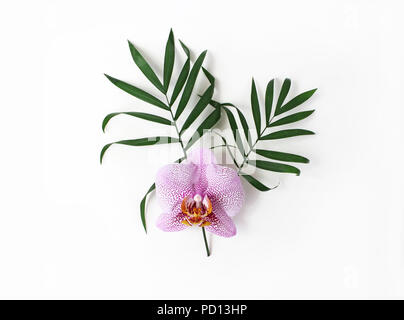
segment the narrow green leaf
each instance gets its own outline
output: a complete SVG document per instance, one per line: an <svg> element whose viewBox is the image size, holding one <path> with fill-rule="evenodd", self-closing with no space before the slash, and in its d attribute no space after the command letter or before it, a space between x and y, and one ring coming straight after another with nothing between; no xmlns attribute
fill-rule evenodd
<svg viewBox="0 0 404 320"><path fill-rule="evenodd" d="M280 112L281 107L283 104L290 89L291 84L291 80L287 78L286 78L283 83L281 89L276 106L275 111L275 116L279 114Z"/></svg>
<svg viewBox="0 0 404 320"><path fill-rule="evenodd" d="M216 132L213 132L221 138L224 144L224 146L230 155L234 164L238 169L239 167L239 166L237 162L235 157L230 149L230 147L226 140L223 136ZM213 149L217 146L213 146L215 147L211 147L211 149ZM237 147L233 146L231 147L235 148Z"/></svg>
<svg viewBox="0 0 404 320"><path fill-rule="evenodd" d="M214 149L220 148L224 148L227 146L223 144L224 145L216 145L209 148L209 149L213 150Z"/></svg>
<svg viewBox="0 0 404 320"><path fill-rule="evenodd" d="M250 146L252 147L252 140L249 128L248 123L244 115L240 109L233 104L231 103L223 103L222 106L230 106L235 108L236 110L242 126L243 128L244 134L247 141Z"/></svg>
<svg viewBox="0 0 404 320"><path fill-rule="evenodd" d="M153 70L148 63L141 54L136 48L129 40L128 42L129 46L132 57L134 61L139 68L146 77L157 89L163 93L165 93L165 89Z"/></svg>
<svg viewBox="0 0 404 320"><path fill-rule="evenodd" d="M190 58L190 51L188 47L180 40L179 41L184 51L188 58Z"/></svg>
<svg viewBox="0 0 404 320"><path fill-rule="evenodd" d="M276 160L288 162L305 163L309 163L309 159L306 158L298 155L276 151L257 149L254 152L264 157Z"/></svg>
<svg viewBox="0 0 404 320"><path fill-rule="evenodd" d="M211 83L215 81L215 80L214 76L206 69L203 67L202 66L202 70L205 75L210 83L213 84Z"/></svg>
<svg viewBox="0 0 404 320"><path fill-rule="evenodd" d="M280 109L278 114L281 114L290 110L300 105L306 101L315 93L317 89L313 89L300 94L299 95L292 99L283 106Z"/></svg>
<svg viewBox="0 0 404 320"><path fill-rule="evenodd" d="M235 119L233 114L232 114L231 110L225 107L224 108L233 134L234 139L236 144L239 149L240 153L244 156L245 154L245 150L243 145L242 140L240 136L238 126Z"/></svg>
<svg viewBox="0 0 404 320"><path fill-rule="evenodd" d="M249 175L243 174L242 172L241 177L242 177L254 187L260 191L264 192L267 191L271 190L276 188L277 187L271 188L270 188L266 186L259 181L253 177Z"/></svg>
<svg viewBox="0 0 404 320"><path fill-rule="evenodd" d="M180 40L180 43L184 51L187 56L187 59L182 68L177 80L175 87L174 87L170 102L170 106L172 106L177 98L183 87L188 77L190 69L190 51L186 45L182 42Z"/></svg>
<svg viewBox="0 0 404 320"><path fill-rule="evenodd" d="M162 117L151 114L139 112L117 112L109 114L104 118L104 119L102 123L102 129L105 133L105 128L109 121L114 117L121 114L129 115L135 117L155 122L167 125L172 125L172 121L169 120Z"/></svg>
<svg viewBox="0 0 404 320"><path fill-rule="evenodd" d="M105 153L109 148L112 144L111 142L110 144L106 144L102 149L100 155L100 164L102 164L102 161Z"/></svg>
<svg viewBox="0 0 404 320"><path fill-rule="evenodd" d="M187 158L184 157L182 157L173 162L176 163L180 163Z"/></svg>
<svg viewBox="0 0 404 320"><path fill-rule="evenodd" d="M249 128L248 123L245 117L239 108L236 108L241 124L243 128L244 134L246 138L247 142L248 143L251 148L252 146L252 140Z"/></svg>
<svg viewBox="0 0 404 320"><path fill-rule="evenodd" d="M206 55L207 51L205 49L197 59L194 64L191 70L184 89L178 106L175 115L174 119L177 120L180 116L184 110L189 100L196 81L198 74Z"/></svg>
<svg viewBox="0 0 404 320"><path fill-rule="evenodd" d="M271 116L273 102L274 88L274 79L272 79L272 80L268 82L266 89L265 97L265 101L266 119L266 124L268 127Z"/></svg>
<svg viewBox="0 0 404 320"><path fill-rule="evenodd" d="M161 101L150 94L130 84L105 74L106 77L115 85L119 88L133 96L144 101L161 108L165 110L169 110L168 106Z"/></svg>
<svg viewBox="0 0 404 320"><path fill-rule="evenodd" d="M282 173L290 173L298 175L300 175L300 170L297 168L293 166L281 163L272 162L263 160L250 160L252 161L248 161L248 163L257 167L258 168L270 171Z"/></svg>
<svg viewBox="0 0 404 320"><path fill-rule="evenodd" d="M145 216L145 207L147 196L156 188L155 183L153 183L141 201L140 206L140 214L142 223L146 233L147 233L146 223Z"/></svg>
<svg viewBox="0 0 404 320"><path fill-rule="evenodd" d="M251 103L252 111L258 138L261 134L261 118L260 109L257 92L254 79L252 79L251 96Z"/></svg>
<svg viewBox="0 0 404 320"><path fill-rule="evenodd" d="M224 106L222 107L229 106L235 108L238 114L241 124L243 128L244 134L248 143L251 148L252 146L252 141L250 131L247 120L241 110L233 104L231 103L224 103L220 104L219 102L212 100L211 99L210 104L215 107L222 106Z"/></svg>
<svg viewBox="0 0 404 320"><path fill-rule="evenodd" d="M212 111L206 119L202 122L186 145L185 150L187 150L197 141L206 133L206 131L212 128L217 124L221 117L221 108L219 107Z"/></svg>
<svg viewBox="0 0 404 320"><path fill-rule="evenodd" d="M208 105L213 95L214 91L214 86L215 80L213 76L206 70L204 70L204 71L210 82L210 85L200 98L198 102L193 109L184 123L180 133L181 136L185 130L189 128L189 127L205 109Z"/></svg>
<svg viewBox="0 0 404 320"><path fill-rule="evenodd" d="M171 137L165 136L157 136L155 137L151 137L135 139L125 140L114 142L114 144L120 144L134 146L145 146L159 144L166 144L179 142L179 139Z"/></svg>
<svg viewBox="0 0 404 320"><path fill-rule="evenodd" d="M310 111L306 111L295 113L280 119L270 124L269 127L271 127L283 125L299 121L306 118L312 114L315 110L308 110Z"/></svg>
<svg viewBox="0 0 404 320"><path fill-rule="evenodd" d="M286 130L283 130L274 132L269 134L262 137L261 138L260 140L267 140L280 139L297 136L305 135L309 135L316 134L313 132L308 130L302 129L290 129Z"/></svg>
<svg viewBox="0 0 404 320"><path fill-rule="evenodd" d="M119 144L133 146L145 146L159 144L163 144L174 143L179 142L179 139L171 137L162 136L158 136L156 137L151 137L136 139L118 141L116 142L110 143L104 146L101 152L100 157L100 163L102 163L103 158L106 151L111 145L115 144Z"/></svg>
<svg viewBox="0 0 404 320"><path fill-rule="evenodd" d="M209 102L213 107L217 108L220 108L221 106L222 105L218 102L214 100L212 100Z"/></svg>
<svg viewBox="0 0 404 320"><path fill-rule="evenodd" d="M167 93L169 86L174 64L175 54L175 48L173 31L171 29L170 32L166 45L164 63L164 80L163 78L164 86L164 92Z"/></svg>
<svg viewBox="0 0 404 320"><path fill-rule="evenodd" d="M190 59L188 58L185 63L179 75L175 86L172 94L170 102L170 106L172 106L177 98L183 87L187 79L189 73L190 67Z"/></svg>

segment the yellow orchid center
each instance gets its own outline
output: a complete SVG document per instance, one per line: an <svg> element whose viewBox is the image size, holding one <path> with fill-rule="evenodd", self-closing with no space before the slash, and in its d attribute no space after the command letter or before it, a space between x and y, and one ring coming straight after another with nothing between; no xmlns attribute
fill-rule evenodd
<svg viewBox="0 0 404 320"><path fill-rule="evenodd" d="M191 226L196 225L202 227L209 226L211 223L205 219L212 211L212 204L209 198L206 195L203 199L201 195L197 194L193 198L185 197L182 202L181 206L181 210L184 215L186 215L185 219L181 221L184 225Z"/></svg>

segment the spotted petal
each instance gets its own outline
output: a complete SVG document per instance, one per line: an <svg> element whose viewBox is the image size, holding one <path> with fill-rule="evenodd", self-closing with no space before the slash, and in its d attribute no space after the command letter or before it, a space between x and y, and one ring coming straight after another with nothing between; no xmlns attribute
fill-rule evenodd
<svg viewBox="0 0 404 320"><path fill-rule="evenodd" d="M188 161L194 164L198 167L195 172L196 177L195 182L195 191L200 194L206 194L210 199L214 207L219 207L225 211L228 216L234 216L239 212L243 205L244 201L244 192L240 178L235 170L231 168L223 166L217 164L215 157L212 151L207 149L195 149L189 154Z"/></svg>
<svg viewBox="0 0 404 320"><path fill-rule="evenodd" d="M235 170L231 168L217 165L209 165L206 170L207 186L205 193L212 202L213 207L219 207L225 211L228 216L234 216L239 212L242 207L244 200L244 193L240 179L240 178Z"/></svg>
<svg viewBox="0 0 404 320"><path fill-rule="evenodd" d="M171 212L169 212L161 214L158 219L156 223L157 227L164 231L171 232L184 230L188 227L181 222L181 221L185 219L187 217L181 212L179 213L175 211Z"/></svg>
<svg viewBox="0 0 404 320"><path fill-rule="evenodd" d="M196 166L191 163L186 164L182 163L183 164L171 164L165 166L158 171L156 178L156 194L159 202L164 212L171 212L178 207L182 200L186 197L192 197L194 194L194 187ZM174 213L182 212L180 210Z"/></svg>
<svg viewBox="0 0 404 320"><path fill-rule="evenodd" d="M206 227L205 226L206 230L219 236L226 237L233 237L236 233L236 227L234 223L230 217L226 213L223 209L219 208L214 208L212 213L205 218L206 221L210 222L210 225Z"/></svg>
<svg viewBox="0 0 404 320"><path fill-rule="evenodd" d="M195 192L202 195L205 194L208 184L206 173L208 167L211 166L216 165L216 159L212 151L207 149L199 148L201 149L195 149L188 155L187 163L191 163L196 166L195 175L195 180L194 184Z"/></svg>

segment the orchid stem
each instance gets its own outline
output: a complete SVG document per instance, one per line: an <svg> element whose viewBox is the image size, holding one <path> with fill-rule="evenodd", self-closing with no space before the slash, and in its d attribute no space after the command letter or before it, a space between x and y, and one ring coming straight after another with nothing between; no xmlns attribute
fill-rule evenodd
<svg viewBox="0 0 404 320"><path fill-rule="evenodd" d="M206 236L205 228L203 227L202 226L202 230L204 241L207 254L208 258L210 255L210 253L208 244Z"/></svg>

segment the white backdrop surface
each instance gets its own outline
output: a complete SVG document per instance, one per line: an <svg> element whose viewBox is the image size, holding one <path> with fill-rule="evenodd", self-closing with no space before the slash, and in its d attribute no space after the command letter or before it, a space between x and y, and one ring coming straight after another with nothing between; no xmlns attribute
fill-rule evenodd
<svg viewBox="0 0 404 320"><path fill-rule="evenodd" d="M0 69L2 124L0 232L0 298L156 298L161 299L344 298L404 298L403 213L403 130L404 108L402 100L403 82L403 4L399 1L172 1L28 1L3 3L0 15L2 46ZM216 100L237 103L250 116L250 83L253 76L262 97L267 81L276 77L278 87L284 77L292 78L292 94L318 87L318 91L306 108L313 107L317 112L301 126L316 131L317 135L276 142L279 149L304 155L311 159L299 177L264 173L258 175L268 184L281 183L280 188L261 194L245 184L246 204L235 220L238 236L227 239L209 236L213 255L206 259L201 232L195 229L177 233L164 233L153 225L160 211L153 194L147 208L148 235L143 232L139 216L139 203L159 167L181 156L181 150L162 146L135 148L120 146L110 148L101 167L98 161L100 147L111 141L170 133L167 128L138 119L121 117L112 120L104 134L101 130L101 121L106 114L116 111L150 111L151 107L118 90L103 76L104 72L149 90L153 89L131 60L126 40L132 40L152 63L160 76L165 43L171 26L176 37L187 43L194 56L208 48L206 67L217 77ZM177 44L176 72L185 58ZM207 85L201 80L195 89L200 91Z"/></svg>

